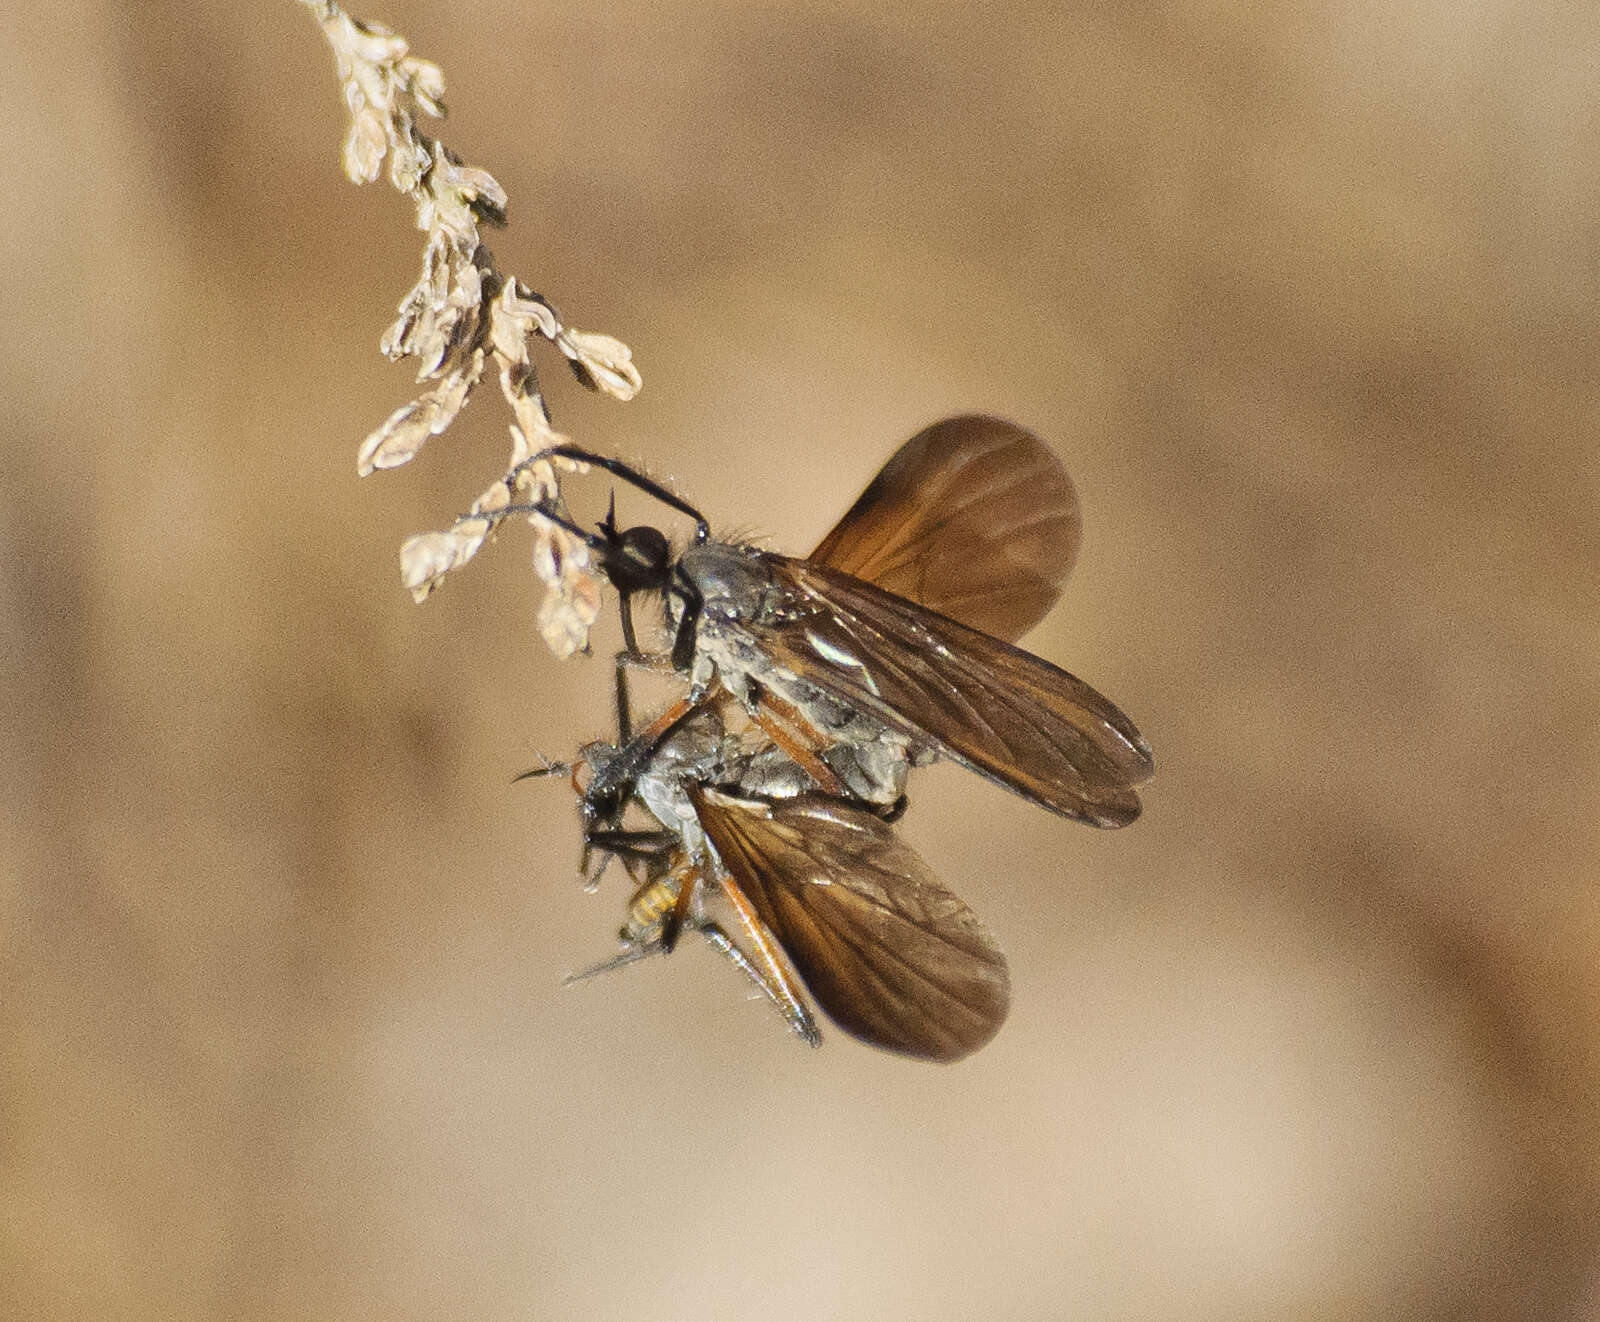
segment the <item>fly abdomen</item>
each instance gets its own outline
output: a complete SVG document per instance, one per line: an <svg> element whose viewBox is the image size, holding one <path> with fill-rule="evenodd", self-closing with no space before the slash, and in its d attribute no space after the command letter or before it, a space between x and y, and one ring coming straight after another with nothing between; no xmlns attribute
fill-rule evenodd
<svg viewBox="0 0 1600 1322"><path fill-rule="evenodd" d="M681 888L679 877L670 872L663 876L647 882L637 891L629 902L627 923L620 929L620 938L630 946L649 947L660 943L666 919L677 903Z"/></svg>

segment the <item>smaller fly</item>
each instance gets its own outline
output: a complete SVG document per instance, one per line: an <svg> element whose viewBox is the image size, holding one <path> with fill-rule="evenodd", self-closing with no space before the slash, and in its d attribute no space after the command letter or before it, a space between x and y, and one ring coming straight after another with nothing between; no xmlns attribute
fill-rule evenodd
<svg viewBox="0 0 1600 1322"><path fill-rule="evenodd" d="M724 722L739 713L725 694L721 702L701 705L655 742L649 760L633 779L633 802L647 809L659 827L628 830L621 825L627 806L610 800L606 772L625 750L611 744L590 744L579 757L591 774L581 791L586 848L620 858L636 882L618 955L574 976L575 981L672 949L683 931L697 931L749 977L803 1041L815 1046L822 1040L804 989L841 1028L871 1046L941 1063L961 1059L991 1040L1009 1009L1009 975L999 946L968 906L940 882L874 806L816 790L809 777L755 726L733 735Z"/></svg>
<svg viewBox="0 0 1600 1322"><path fill-rule="evenodd" d="M620 597L625 646L618 669L619 711L626 708L623 665L666 663L689 678L689 697L630 744L608 773L620 802L660 736L683 714L724 692L734 697L784 752L810 773L824 766L852 798L887 806L902 797L906 767L947 756L1046 809L1102 828L1127 826L1141 811L1136 787L1154 774L1149 744L1119 708L1083 681L1014 644L1052 606L1075 560L1081 528L1075 492L1058 459L1035 435L1000 419L970 414L932 425L903 445L809 558L795 558L713 538L703 514L620 461L565 445L545 453L598 465L695 521L694 541L676 557L665 534L649 525L618 530L611 515L591 534L549 504L504 510L537 513L583 538ZM662 592L672 645L666 658L641 655L633 633L631 598L644 591Z"/></svg>

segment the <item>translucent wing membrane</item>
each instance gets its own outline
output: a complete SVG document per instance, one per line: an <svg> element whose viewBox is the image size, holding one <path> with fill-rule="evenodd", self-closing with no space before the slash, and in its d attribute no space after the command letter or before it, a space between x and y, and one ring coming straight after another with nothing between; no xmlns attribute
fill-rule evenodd
<svg viewBox="0 0 1600 1322"><path fill-rule="evenodd" d="M693 784L688 789L701 823L731 879L784 950L823 1010L847 1032L874 1046L928 1060L956 1061L990 1041L1004 1020L1009 1006L1009 978L1003 954L971 909L933 876L919 856L876 815L853 804L812 794L768 804Z"/></svg>
<svg viewBox="0 0 1600 1322"><path fill-rule="evenodd" d="M1025 651L829 567L765 553L761 556L790 600L775 623L764 624L752 639L778 666L846 704L972 768L1042 806L1100 827L1123 826L1137 818L1141 805L1133 787L1154 773L1149 746L1118 707L1078 678Z"/></svg>
<svg viewBox="0 0 1600 1322"><path fill-rule="evenodd" d="M923 430L901 447L809 559L838 569L999 638L1015 642L1049 611L1075 563L1082 532L1077 495L1059 459L1038 437L1012 423L980 414L949 418Z"/></svg>

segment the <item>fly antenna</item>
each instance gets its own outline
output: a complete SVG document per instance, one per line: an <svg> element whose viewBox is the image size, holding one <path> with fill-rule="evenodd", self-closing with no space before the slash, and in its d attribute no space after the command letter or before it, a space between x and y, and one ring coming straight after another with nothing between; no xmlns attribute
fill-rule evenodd
<svg viewBox="0 0 1600 1322"><path fill-rule="evenodd" d="M571 763L550 760L542 754L536 754L539 758L541 765L519 773L512 778L512 783L518 783L524 780L570 774L574 769Z"/></svg>

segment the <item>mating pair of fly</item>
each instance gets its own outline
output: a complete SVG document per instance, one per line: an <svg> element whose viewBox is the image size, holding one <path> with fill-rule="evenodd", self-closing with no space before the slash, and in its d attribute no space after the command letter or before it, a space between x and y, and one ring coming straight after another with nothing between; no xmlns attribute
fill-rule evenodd
<svg viewBox="0 0 1600 1322"><path fill-rule="evenodd" d="M1076 558L1081 528L1075 491L1057 457L1028 430L976 414L943 420L906 442L812 555L797 559L714 538L699 510L619 461L566 445L545 453L597 465L695 522L692 542L678 554L656 527L617 528L613 509L594 533L576 525L554 501L524 508L577 534L618 595L625 649L616 660L618 742L587 745L575 764L525 774L571 770L584 826L584 875L595 880L610 857L620 859L636 884L620 953L579 978L672 949L685 929L697 931L751 978L805 1042L821 1040L802 985L842 1029L876 1047L930 1060L955 1061L984 1045L998 1030L1010 1005L1007 964L992 935L896 833L909 768L946 756L1050 811L1103 828L1126 826L1141 810L1135 787L1154 772L1149 746L1122 711L1080 679L1014 645L1053 605ZM635 731L627 675L636 665L687 675L688 694ZM639 650L632 607L639 593L660 593L671 651L656 657Z"/></svg>

